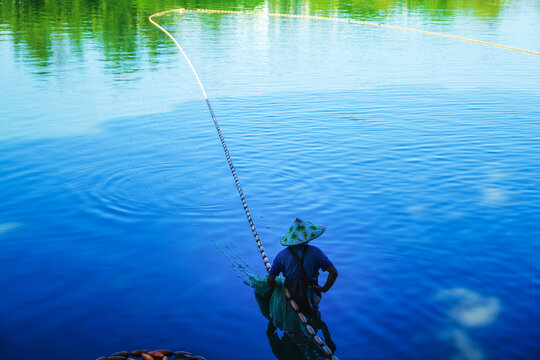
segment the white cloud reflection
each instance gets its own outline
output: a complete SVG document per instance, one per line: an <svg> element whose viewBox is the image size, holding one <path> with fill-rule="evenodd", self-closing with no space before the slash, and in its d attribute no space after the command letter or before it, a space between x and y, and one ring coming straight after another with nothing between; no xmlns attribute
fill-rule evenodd
<svg viewBox="0 0 540 360"><path fill-rule="evenodd" d="M450 359L455 360L483 360L485 357L484 353L480 347L474 343L466 329L484 327L490 325L497 317L501 309L500 302L497 298L484 296L474 291L464 288L452 288L439 291L436 297L439 300L445 302L449 305L447 312L450 322L449 327L443 333L444 337L452 342L458 352Z"/></svg>
<svg viewBox="0 0 540 360"><path fill-rule="evenodd" d="M449 316L463 327L479 327L486 326L493 322L500 312L500 301L494 297L485 297L471 290L463 288L454 288L440 291L437 297L440 300L447 300L453 302L453 304L449 311Z"/></svg>
<svg viewBox="0 0 540 360"><path fill-rule="evenodd" d="M476 346L472 341L469 336L464 330L460 329L452 329L444 334L454 343L459 353L452 357L452 360L483 360L485 357L483 351Z"/></svg>

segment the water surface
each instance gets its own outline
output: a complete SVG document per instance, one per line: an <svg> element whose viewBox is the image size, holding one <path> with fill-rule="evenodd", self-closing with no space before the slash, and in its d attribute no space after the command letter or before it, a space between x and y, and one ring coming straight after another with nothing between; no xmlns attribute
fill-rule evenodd
<svg viewBox="0 0 540 360"><path fill-rule="evenodd" d="M321 311L341 359L533 359L540 354L539 310L540 165L540 57L453 40L374 27L307 20L191 13L165 17L160 20L184 45L208 91L265 248L271 258L281 249L277 242L296 216L327 225L327 232L315 243L330 256L341 274L335 286L324 298ZM1 85L0 110L0 260L3 265L0 286L5 290L0 305L0 348L7 358L76 358L92 359L120 350L148 347L187 350L210 359L275 359L274 337L267 334L268 322L259 312L251 289L244 284L248 273L265 273L211 119L190 70L167 38L147 23L148 14L174 7L269 11L344 17L419 28L540 51L540 5L532 0L479 2L302 2L175 3L86 1L61 4L0 2Z"/></svg>

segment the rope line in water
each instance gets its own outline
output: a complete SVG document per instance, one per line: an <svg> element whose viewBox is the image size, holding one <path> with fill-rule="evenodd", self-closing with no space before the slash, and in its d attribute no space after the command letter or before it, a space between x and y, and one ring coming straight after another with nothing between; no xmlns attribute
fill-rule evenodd
<svg viewBox="0 0 540 360"><path fill-rule="evenodd" d="M198 82L208 107L221 142L223 148L231 171L238 191L249 223L265 265L267 272L269 272L271 268L268 258L258 234L240 184L223 136L216 118L214 112L203 85L195 69L186 53L176 39L166 30L154 21L153 17L163 15L172 12L186 12L182 9L178 10L175 9L154 14L149 17L149 21L169 36L179 49L189 65ZM300 312L299 307L292 297L290 291L284 287L286 297L291 307L297 314L300 321L304 326L314 342L318 345L323 353L332 360L338 360L329 347L324 344L323 340L319 337L311 326L307 322L306 316Z"/></svg>
<svg viewBox="0 0 540 360"><path fill-rule="evenodd" d="M265 265L267 271L270 271L271 266L261 241L258 234L249 209L241 186L237 176L236 172L223 136L211 105L203 85L199 78L198 74L186 53L176 39L165 29L154 21L153 17L163 15L172 12L184 12L184 9L175 9L154 14L149 17L149 21L165 33L172 39L183 55L192 71L198 83L208 107L221 142L223 148L238 191L249 223Z"/></svg>

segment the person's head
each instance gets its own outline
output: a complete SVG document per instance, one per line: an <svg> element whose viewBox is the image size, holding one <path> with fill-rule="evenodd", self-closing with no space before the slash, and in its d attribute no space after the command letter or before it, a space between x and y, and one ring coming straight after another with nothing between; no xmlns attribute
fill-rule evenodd
<svg viewBox="0 0 540 360"><path fill-rule="evenodd" d="M324 233L325 229L324 225L319 225L312 222L306 221L297 218L289 228L287 232L280 241L281 245L288 246L292 246L297 245L304 244L318 237Z"/></svg>

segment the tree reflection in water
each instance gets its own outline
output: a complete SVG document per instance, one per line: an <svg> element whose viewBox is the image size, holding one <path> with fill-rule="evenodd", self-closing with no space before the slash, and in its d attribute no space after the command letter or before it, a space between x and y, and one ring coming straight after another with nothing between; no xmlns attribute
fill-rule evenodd
<svg viewBox="0 0 540 360"><path fill-rule="evenodd" d="M374 0L370 1L326 0L297 1L289 0L202 0L195 2L191 0L115 0L68 0L63 2L30 0L21 2L9 1L0 1L0 41L4 35L13 43L16 59L31 65L39 73L57 72L62 63L74 61L84 64L89 54L96 50L106 64L105 73L115 76L133 74L146 62L156 67L162 57L176 53L175 45L149 23L148 16L157 12L175 8L194 9L198 8L248 11L265 9L269 12L329 16L339 14L357 20L383 21L394 14L413 11L435 21L451 21L460 12L480 17L491 23L510 2L506 0L451 0L447 1L425 0L406 2L399 0ZM201 29L210 36L227 36L220 32L225 15L197 16ZM181 19L173 16L160 19L163 25L173 29ZM123 80L132 78L123 76Z"/></svg>

